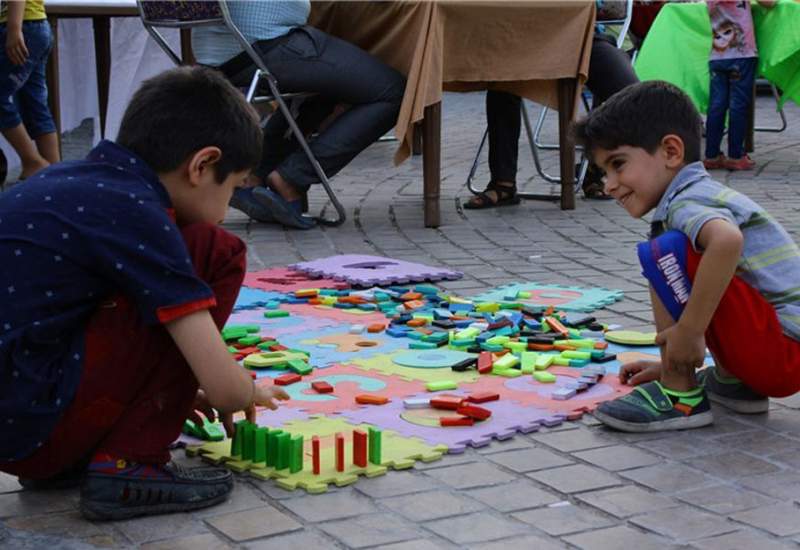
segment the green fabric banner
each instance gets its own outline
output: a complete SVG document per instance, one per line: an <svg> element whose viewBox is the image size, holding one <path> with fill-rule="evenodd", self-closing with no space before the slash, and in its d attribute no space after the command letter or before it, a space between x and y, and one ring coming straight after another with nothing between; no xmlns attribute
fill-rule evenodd
<svg viewBox="0 0 800 550"><path fill-rule="evenodd" d="M678 86L688 94L702 113L707 111L709 90L709 74L708 63L711 47L711 27L707 6L704 2L692 3L671 3L664 6L649 32L636 60L635 69L641 80L666 80ZM770 10L754 3L752 7L759 58L759 74L783 90L781 104L788 98L800 105L800 3L793 0L782 0Z"/></svg>

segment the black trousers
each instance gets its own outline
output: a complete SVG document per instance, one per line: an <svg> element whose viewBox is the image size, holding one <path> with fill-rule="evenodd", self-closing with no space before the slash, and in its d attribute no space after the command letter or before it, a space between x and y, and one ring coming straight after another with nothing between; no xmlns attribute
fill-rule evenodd
<svg viewBox="0 0 800 550"><path fill-rule="evenodd" d="M516 182L519 142L521 126L520 109L521 98L509 93L489 90L486 95L486 109L489 137L489 164L492 181ZM613 40L605 35L596 34L593 40L588 78L586 85L593 94L593 107L600 105L618 91L638 81L628 56L625 52L617 48Z"/></svg>
<svg viewBox="0 0 800 550"><path fill-rule="evenodd" d="M357 155L393 127L396 121L405 88L405 79L403 75L354 45L311 27L300 27L279 38L256 42L254 47L276 79L281 92L315 92L321 94L307 99L300 106L297 121L306 136L316 130L338 104L346 104L350 107L341 114L314 139L308 144L328 177L335 175ZM282 113L278 112L268 120L264 130L264 148L261 162L255 174L263 178L274 170L295 187L303 191L319 180L312 166L294 138ZM219 67L236 86L248 86L256 68L245 52Z"/></svg>

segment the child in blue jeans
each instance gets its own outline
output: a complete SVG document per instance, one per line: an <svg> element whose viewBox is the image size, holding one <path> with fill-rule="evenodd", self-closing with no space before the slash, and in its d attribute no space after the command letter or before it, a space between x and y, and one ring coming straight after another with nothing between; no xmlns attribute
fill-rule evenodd
<svg viewBox="0 0 800 550"><path fill-rule="evenodd" d="M706 127L706 148L704 164L705 169L751 170L756 164L745 152L744 140L747 129L748 110L751 102L758 57L750 2L746 0L708 0L708 6L713 38L709 64L711 78L709 103ZM720 147L724 129L726 111L729 119L728 157L721 153ZM759 4L769 7L775 4L775 0L758 0Z"/></svg>
<svg viewBox="0 0 800 550"><path fill-rule="evenodd" d="M19 180L25 179L50 164L60 160L59 150L55 124L48 107L45 68L52 43L52 35L46 16L43 0L3 2L0 12L0 38L6 46L0 49L0 131L20 157L22 168Z"/></svg>

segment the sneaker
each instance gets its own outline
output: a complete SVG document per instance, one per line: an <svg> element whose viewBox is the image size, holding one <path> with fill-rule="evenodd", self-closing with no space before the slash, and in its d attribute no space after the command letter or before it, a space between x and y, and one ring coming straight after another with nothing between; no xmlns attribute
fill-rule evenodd
<svg viewBox="0 0 800 550"><path fill-rule="evenodd" d="M122 459L112 460L108 462L94 462L90 465L85 482L81 489L80 512L88 520L118 520L147 515L190 511L214 505L225 501L233 489L233 476L228 470L218 467L202 467L187 469L173 463L158 465L129 463Z"/></svg>
<svg viewBox="0 0 800 550"><path fill-rule="evenodd" d="M738 159L729 158L724 162L724 166L727 170L734 171L739 171L752 170L756 164L748 155L744 155L744 156Z"/></svg>
<svg viewBox="0 0 800 550"><path fill-rule="evenodd" d="M251 218L257 221L265 223L274 223L277 221L268 208L256 201L253 195L254 188L236 188L229 202L230 206L244 213Z"/></svg>
<svg viewBox="0 0 800 550"><path fill-rule="evenodd" d="M724 406L738 413L745 414L756 414L768 412L769 407L769 398L755 392L739 380L733 377L729 378L719 376L715 367L709 367L697 373L698 383L706 389L709 399L713 402Z"/></svg>
<svg viewBox="0 0 800 550"><path fill-rule="evenodd" d="M710 170L721 169L726 167L727 158L723 154L719 154L717 157L711 158L707 158L703 160L703 164L706 170Z"/></svg>
<svg viewBox="0 0 800 550"><path fill-rule="evenodd" d="M630 394L601 404L593 414L596 418L610 427L627 432L649 432L697 428L711 424L713 420L708 397L702 387L686 392L677 392L663 387L657 380L636 387Z"/></svg>

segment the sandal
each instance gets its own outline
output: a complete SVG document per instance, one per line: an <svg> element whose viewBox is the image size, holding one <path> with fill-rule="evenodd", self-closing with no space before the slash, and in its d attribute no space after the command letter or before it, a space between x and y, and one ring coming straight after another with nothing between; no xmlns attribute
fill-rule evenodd
<svg viewBox="0 0 800 550"><path fill-rule="evenodd" d="M508 185L498 185L495 181L491 181L483 191L477 194L468 201L462 204L465 209L482 209L507 206L520 204L520 199L517 194L516 184ZM497 198L495 199L487 193L492 190Z"/></svg>
<svg viewBox="0 0 800 550"><path fill-rule="evenodd" d="M582 187L583 193L585 198L591 200L611 200L614 198L604 191L604 185L601 172L592 164L590 164L587 169Z"/></svg>

